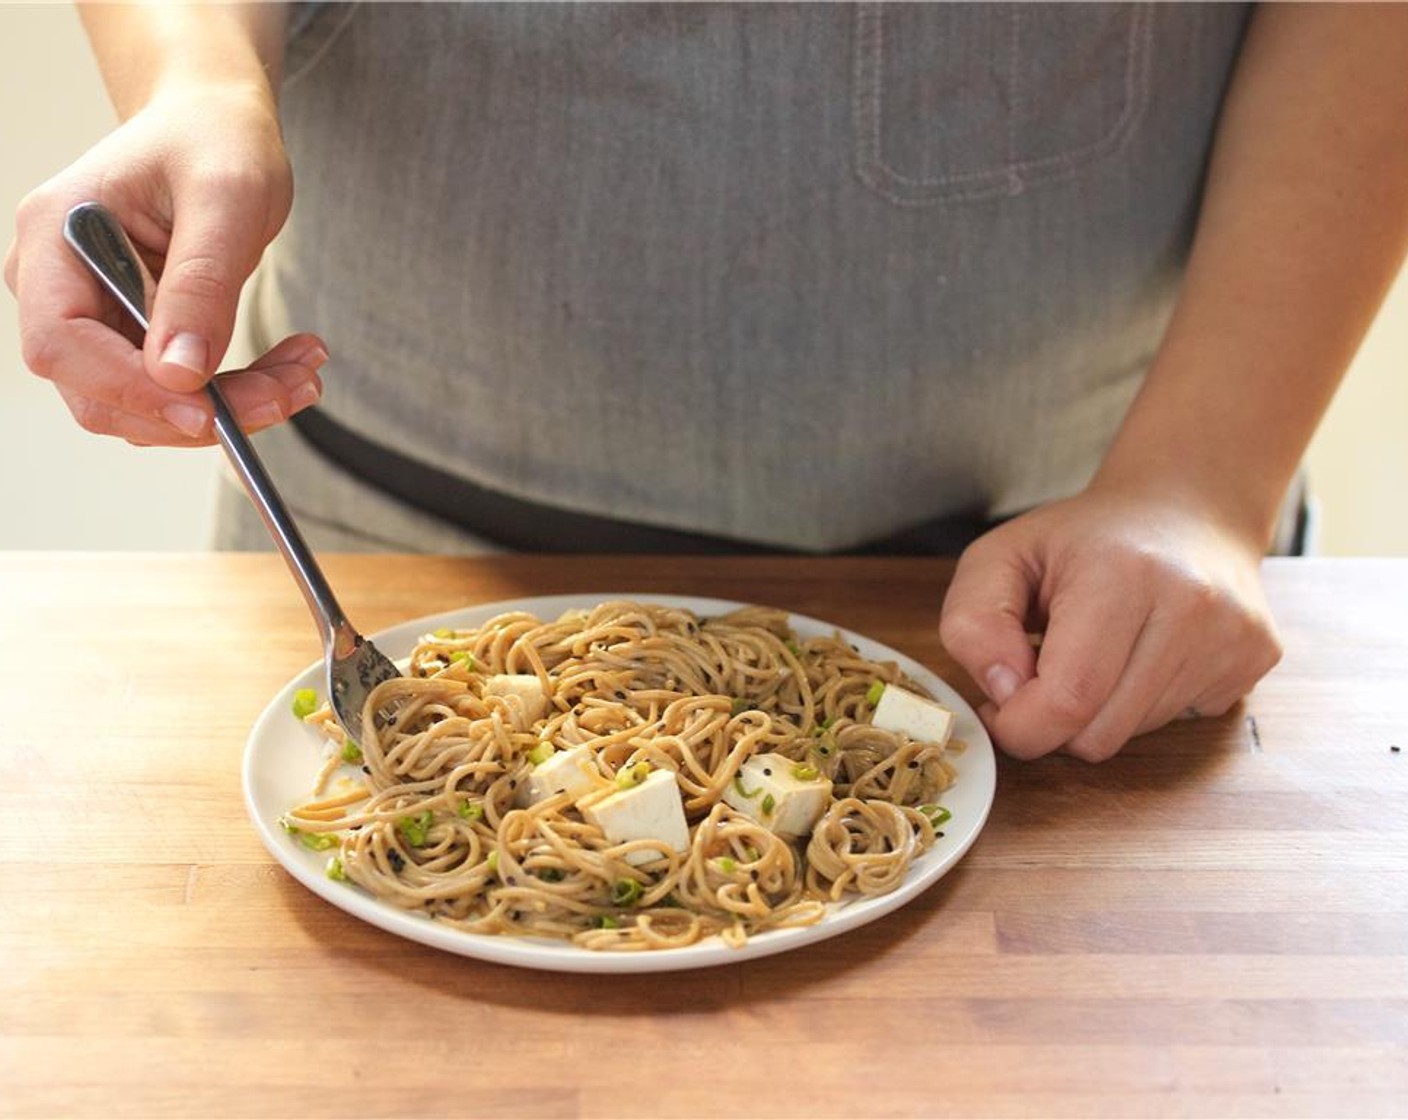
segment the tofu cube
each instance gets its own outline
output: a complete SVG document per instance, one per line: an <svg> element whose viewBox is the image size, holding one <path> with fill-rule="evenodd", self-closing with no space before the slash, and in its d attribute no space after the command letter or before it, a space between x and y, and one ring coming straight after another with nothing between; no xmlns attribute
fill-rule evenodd
<svg viewBox="0 0 1408 1120"><path fill-rule="evenodd" d="M676 852L685 852L689 846L689 834L680 791L674 772L667 769L658 769L650 772L642 783L631 788L614 792L603 798L586 801L579 806L585 818L602 831L609 841L616 844L643 839L659 840ZM633 865L647 862L658 857L653 851L641 851L625 857Z"/></svg>
<svg viewBox="0 0 1408 1120"><path fill-rule="evenodd" d="M584 744L565 751L559 751L532 769L527 779L518 791L517 802L525 808L563 791L574 801L596 788L603 779L590 746Z"/></svg>
<svg viewBox="0 0 1408 1120"><path fill-rule="evenodd" d="M914 740L927 743L946 744L952 731L954 714L934 701L917 695L889 683L884 689L874 713L872 725L878 728L902 733Z"/></svg>
<svg viewBox="0 0 1408 1120"><path fill-rule="evenodd" d="M511 711L521 714L523 726L527 727L544 716L548 708L548 697L539 678L533 674L499 674L485 678L482 695L486 697L497 696L506 700Z"/></svg>
<svg viewBox="0 0 1408 1120"><path fill-rule="evenodd" d="M797 777L793 771L802 764L779 754L764 754L752 757L743 763L737 779L728 786L724 796L725 802L783 838L796 838L809 834L832 800L832 782L824 776L810 779Z"/></svg>

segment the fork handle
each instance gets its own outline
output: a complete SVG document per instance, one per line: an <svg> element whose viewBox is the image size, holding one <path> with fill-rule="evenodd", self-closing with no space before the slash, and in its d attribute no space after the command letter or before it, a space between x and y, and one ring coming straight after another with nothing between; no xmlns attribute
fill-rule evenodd
<svg viewBox="0 0 1408 1120"><path fill-rule="evenodd" d="M335 656L348 656L355 647L357 634L342 611L320 567L246 434L240 427L214 377L204 387L214 407L214 432L284 559L323 634L326 651ZM146 310L156 286L118 221L98 203L80 203L67 214L63 236L95 276L146 332L150 328Z"/></svg>
<svg viewBox="0 0 1408 1120"><path fill-rule="evenodd" d="M215 432L219 441L302 593L315 621L321 627L326 653L335 658L348 657L356 647L357 633L345 616L312 552L248 437L239 426L216 380L212 378L205 387L213 406Z"/></svg>

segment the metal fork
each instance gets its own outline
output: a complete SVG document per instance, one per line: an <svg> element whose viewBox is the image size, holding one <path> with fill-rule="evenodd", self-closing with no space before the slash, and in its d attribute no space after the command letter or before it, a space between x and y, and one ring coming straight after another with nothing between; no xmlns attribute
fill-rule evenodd
<svg viewBox="0 0 1408 1120"><path fill-rule="evenodd" d="M338 720L354 741L360 742L364 731L362 716L367 696L376 685L401 674L395 665L349 623L317 563L246 434L241 430L220 389L217 376L209 381L205 389L213 404L215 432L298 585L319 628L324 645L329 701ZM100 204L89 202L76 206L66 215L64 238L103 285L131 315L144 332L150 329L146 311L156 286L119 223Z"/></svg>

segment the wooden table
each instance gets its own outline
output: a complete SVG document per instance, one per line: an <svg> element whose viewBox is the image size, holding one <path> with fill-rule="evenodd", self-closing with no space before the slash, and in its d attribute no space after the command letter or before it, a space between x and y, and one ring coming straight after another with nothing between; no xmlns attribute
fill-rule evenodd
<svg viewBox="0 0 1408 1120"><path fill-rule="evenodd" d="M1136 742L1101 767L1062 758L1003 764L989 826L963 863L918 901L884 921L797 953L712 970L622 978L526 972L446 955L365 926L302 889L269 859L244 815L238 773L246 733L271 694L319 653L301 600L275 556L8 555L0 562L0 1115L360 1116L1405 1115L1408 1098L1408 561L1273 561L1266 574L1288 655L1242 709L1218 720L1181 723ZM764 601L835 621L907 651L975 696L935 636L948 564L907 560L421 558L330 557L327 571L350 613L367 631L440 609L534 593L640 590Z"/></svg>

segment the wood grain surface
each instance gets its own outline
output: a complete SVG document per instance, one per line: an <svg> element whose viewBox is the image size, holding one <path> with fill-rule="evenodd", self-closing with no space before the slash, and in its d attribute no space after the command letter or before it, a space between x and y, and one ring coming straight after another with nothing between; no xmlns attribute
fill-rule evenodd
<svg viewBox="0 0 1408 1120"><path fill-rule="evenodd" d="M1003 760L989 825L960 866L912 904L880 922L799 952L703 971L615 978L530 972L463 959L399 939L359 922L304 890L270 860L245 816L238 773L248 729L274 692L320 654L302 601L274 555L26 554L0 556L0 1116L62 1116L1402 1116L1408 1106L1408 561L1272 561L1266 577L1288 654L1243 706L1222 719L1175 723L1097 767L1059 756L1028 764ZM949 563L898 559L446 558L330 556L326 571L355 622L368 632L430 612L521 595L650 591L761 601L831 620L907 652L977 699L936 637Z"/></svg>

